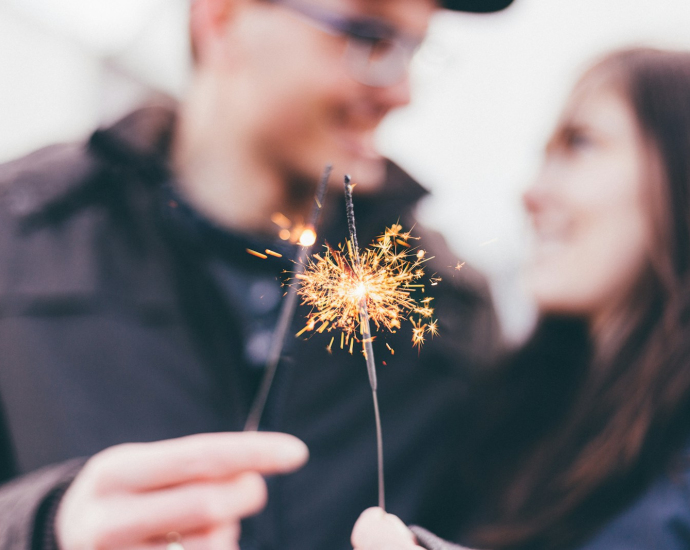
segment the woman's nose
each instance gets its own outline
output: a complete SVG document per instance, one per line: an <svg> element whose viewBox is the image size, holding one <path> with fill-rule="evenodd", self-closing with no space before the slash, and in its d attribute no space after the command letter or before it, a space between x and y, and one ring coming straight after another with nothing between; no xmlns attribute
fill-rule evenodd
<svg viewBox="0 0 690 550"><path fill-rule="evenodd" d="M528 214L534 214L541 210L545 202L546 196L544 185L537 180L530 185L524 192L522 196L523 205Z"/></svg>

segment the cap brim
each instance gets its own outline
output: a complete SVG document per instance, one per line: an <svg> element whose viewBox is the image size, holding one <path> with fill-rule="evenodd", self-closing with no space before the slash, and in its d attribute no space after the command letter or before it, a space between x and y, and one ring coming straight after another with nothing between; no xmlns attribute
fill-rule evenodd
<svg viewBox="0 0 690 550"><path fill-rule="evenodd" d="M460 11L478 13L485 13L496 12L504 9L510 5L513 0L442 0L441 4L444 8L455 11Z"/></svg>

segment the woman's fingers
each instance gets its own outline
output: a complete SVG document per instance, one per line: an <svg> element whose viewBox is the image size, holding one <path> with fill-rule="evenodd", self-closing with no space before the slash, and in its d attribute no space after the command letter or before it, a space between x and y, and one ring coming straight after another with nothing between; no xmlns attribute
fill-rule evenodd
<svg viewBox="0 0 690 550"><path fill-rule="evenodd" d="M385 513L381 508L369 508L363 512L355 525L352 533L351 542L355 550L381 550L385 549L394 550L416 550L420 548L416 544L416 540L413 534L400 519L393 515Z"/></svg>
<svg viewBox="0 0 690 550"><path fill-rule="evenodd" d="M303 465L309 457L307 447L298 438L285 434L260 432L222 433L199 434L181 438L150 443L129 444L116 446L101 453L97 464L91 465L104 472L98 489L104 492L127 490L139 491L163 488L191 481L227 479L243 471L253 471L268 475L292 471Z"/></svg>

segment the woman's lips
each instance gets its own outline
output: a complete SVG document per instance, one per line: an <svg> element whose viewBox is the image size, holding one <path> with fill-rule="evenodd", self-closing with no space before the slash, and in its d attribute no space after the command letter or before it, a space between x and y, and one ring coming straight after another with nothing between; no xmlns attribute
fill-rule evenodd
<svg viewBox="0 0 690 550"><path fill-rule="evenodd" d="M533 218L534 239L533 245L535 256L539 257L564 251L570 240L571 232L571 224L561 216L540 216Z"/></svg>

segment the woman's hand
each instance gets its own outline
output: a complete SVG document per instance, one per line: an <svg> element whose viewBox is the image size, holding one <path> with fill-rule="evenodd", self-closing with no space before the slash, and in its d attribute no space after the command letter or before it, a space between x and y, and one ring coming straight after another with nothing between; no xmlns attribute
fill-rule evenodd
<svg viewBox="0 0 690 550"><path fill-rule="evenodd" d="M59 506L55 525L57 541L63 550L82 550L97 549L163 550L167 547L188 550L230 550L239 548L240 520L261 510L267 499L266 487L262 476L292 471L302 466L309 456L306 446L296 438L285 434L271 433L211 433L158 442L117 445L99 453L89 460L65 494Z"/></svg>
<svg viewBox="0 0 690 550"><path fill-rule="evenodd" d="M386 513L380 508L369 508L362 513L353 529L351 540L354 550L420 550L423 548L416 544L416 540L413 534L398 517Z"/></svg>

